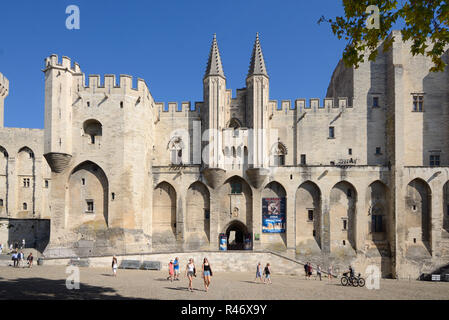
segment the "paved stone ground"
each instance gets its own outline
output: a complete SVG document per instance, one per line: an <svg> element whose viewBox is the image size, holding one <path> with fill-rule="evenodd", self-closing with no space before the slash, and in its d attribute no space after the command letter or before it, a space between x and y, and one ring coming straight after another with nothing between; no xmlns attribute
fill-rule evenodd
<svg viewBox="0 0 449 320"><path fill-rule="evenodd" d="M449 283L437 283L413 281L381 280L381 290L369 290L365 288L342 287L339 283L339 279L334 279L331 284L326 280L305 280L300 277L273 275L273 285L267 285L252 282L254 274L244 273L222 273L214 274L209 292L205 293L201 277L195 278L194 283L195 291L190 293L187 289L187 279L181 275L181 281L170 282L166 280L166 272L153 271L118 270L118 277L112 277L110 269L88 268L80 268L80 274L81 286L80 290L66 290L65 281L67 276L65 267L53 266L36 266L31 269L15 269L11 267L0 267L0 299L144 299L183 300L187 299L204 300L226 300L231 299L262 300L344 299L449 299Z"/></svg>

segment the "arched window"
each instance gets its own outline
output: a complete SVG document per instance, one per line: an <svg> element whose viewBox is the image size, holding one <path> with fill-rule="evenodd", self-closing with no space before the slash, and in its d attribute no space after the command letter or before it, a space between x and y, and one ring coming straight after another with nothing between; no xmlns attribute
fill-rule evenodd
<svg viewBox="0 0 449 320"><path fill-rule="evenodd" d="M232 118L229 122L228 124L228 128L233 128L235 130L240 128L241 126L242 128L241 122L237 119L236 118Z"/></svg>
<svg viewBox="0 0 449 320"><path fill-rule="evenodd" d="M176 165L182 165L183 149L183 142L181 138L182 137L173 137L169 144L170 156L171 164Z"/></svg>
<svg viewBox="0 0 449 320"><path fill-rule="evenodd" d="M275 144L272 149L273 162L273 166L284 166L285 164L285 156L287 153L287 149L286 149L285 145L280 142L279 142Z"/></svg>
<svg viewBox="0 0 449 320"><path fill-rule="evenodd" d="M89 138L89 143L91 144L95 144L96 142L96 137L98 137L102 136L102 125L99 121L92 119L88 120L86 120L83 125L84 134L86 134Z"/></svg>
<svg viewBox="0 0 449 320"><path fill-rule="evenodd" d="M23 205L23 210L26 211L27 209L27 203L24 202Z"/></svg>

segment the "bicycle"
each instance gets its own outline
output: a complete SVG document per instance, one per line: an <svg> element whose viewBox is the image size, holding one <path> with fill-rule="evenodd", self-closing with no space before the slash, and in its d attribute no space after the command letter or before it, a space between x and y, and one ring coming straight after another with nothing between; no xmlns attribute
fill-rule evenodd
<svg viewBox="0 0 449 320"><path fill-rule="evenodd" d="M365 285L365 279L361 277L361 275L359 272L358 276L348 276L348 272L344 273L341 279L341 284L344 286L348 286L348 285L356 287L364 287Z"/></svg>

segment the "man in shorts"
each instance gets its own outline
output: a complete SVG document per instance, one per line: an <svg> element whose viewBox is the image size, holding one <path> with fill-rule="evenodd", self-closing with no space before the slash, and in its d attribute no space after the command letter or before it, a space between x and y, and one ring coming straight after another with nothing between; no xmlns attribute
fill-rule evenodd
<svg viewBox="0 0 449 320"><path fill-rule="evenodd" d="M174 280L178 280L179 282L180 267L179 263L179 259L180 258L176 257L173 264L174 266Z"/></svg>

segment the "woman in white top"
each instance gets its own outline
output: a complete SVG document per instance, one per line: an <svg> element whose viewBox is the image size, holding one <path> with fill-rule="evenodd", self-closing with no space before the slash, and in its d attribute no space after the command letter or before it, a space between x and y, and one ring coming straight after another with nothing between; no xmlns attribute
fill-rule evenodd
<svg viewBox="0 0 449 320"><path fill-rule="evenodd" d="M112 261L112 266L113 276L116 276L117 274L117 259L114 255Z"/></svg>
<svg viewBox="0 0 449 320"><path fill-rule="evenodd" d="M194 262L195 261L191 258L190 258L188 263L186 266L186 276L188 277L189 281L189 291L193 292L193 277L196 276L196 270Z"/></svg>

